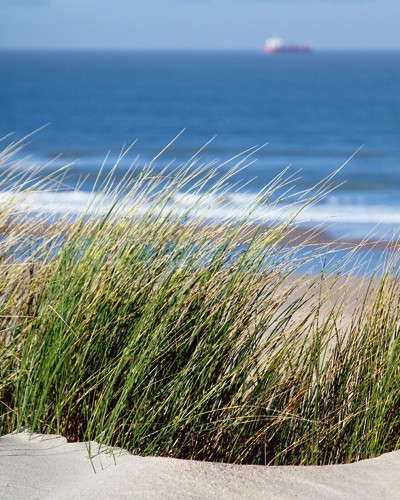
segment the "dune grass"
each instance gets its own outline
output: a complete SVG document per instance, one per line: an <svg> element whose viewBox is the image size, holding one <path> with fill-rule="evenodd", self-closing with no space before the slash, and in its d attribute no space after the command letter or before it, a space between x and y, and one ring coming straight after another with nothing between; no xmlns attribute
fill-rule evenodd
<svg viewBox="0 0 400 500"><path fill-rule="evenodd" d="M261 209L270 214L288 182L280 175L241 213L212 222L198 214L198 204L229 203L233 176L249 158L245 155L236 159L236 166L225 174L192 161L176 169L157 170L152 164L137 172L133 170L116 184L114 172L105 176L86 214L71 217L68 213L56 219L45 212L31 213L28 199L47 190L63 189L63 171L43 178L36 171L24 175L12 159L20 144L12 144L1 154L2 182L9 195L0 208L0 388L1 434L25 428L37 432L61 434L73 440L92 440L125 448L136 454L255 464L328 464L355 461L400 448L400 411L399 286L395 251L383 258L381 273L364 279L341 275L341 268L309 277L295 273L309 256L299 256L295 249L282 243L294 226L299 206L294 203L285 220L267 219L255 223L251 215ZM313 203L330 187L330 178L309 192L302 204Z"/></svg>

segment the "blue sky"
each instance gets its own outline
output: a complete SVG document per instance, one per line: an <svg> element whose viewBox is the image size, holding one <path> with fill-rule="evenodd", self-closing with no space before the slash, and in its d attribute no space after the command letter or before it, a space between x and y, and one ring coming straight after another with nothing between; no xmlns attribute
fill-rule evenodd
<svg viewBox="0 0 400 500"><path fill-rule="evenodd" d="M287 42L310 43L319 49L400 49L400 0L0 0L0 48L66 49L203 50L260 50L265 39L270 36L282 36Z"/></svg>

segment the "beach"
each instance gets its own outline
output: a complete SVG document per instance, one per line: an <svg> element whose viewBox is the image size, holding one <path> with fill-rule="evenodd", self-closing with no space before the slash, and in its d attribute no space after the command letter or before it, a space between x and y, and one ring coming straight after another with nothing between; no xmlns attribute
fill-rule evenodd
<svg viewBox="0 0 400 500"><path fill-rule="evenodd" d="M111 456L105 448L91 442L92 462L88 457L88 449L86 443L68 443L64 437L52 436L21 434L0 437L0 489L2 498L21 500L33 498L42 499L72 499L76 498L95 499L107 498L114 499L216 499L225 500L246 498L251 499L393 499L400 498L399 486L400 468L400 451L389 453L377 458L346 465L297 467L283 467L241 466L164 458L139 457L115 448Z"/></svg>

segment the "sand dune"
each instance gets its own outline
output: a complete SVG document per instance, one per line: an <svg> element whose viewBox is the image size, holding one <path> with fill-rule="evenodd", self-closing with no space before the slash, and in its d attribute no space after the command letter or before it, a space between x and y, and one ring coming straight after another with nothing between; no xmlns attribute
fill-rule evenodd
<svg viewBox="0 0 400 500"><path fill-rule="evenodd" d="M374 498L400 498L400 451L386 454L381 457L349 465L297 467L290 466L282 467L242 466L207 463L166 458L138 457L121 450L114 450L113 456L103 447L91 442L92 462L88 457L88 445L83 443L68 443L64 437L21 433L0 437L0 497L7 499L74 499L78 498L93 499L135 498L144 499L232 499L240 498L253 499L275 499Z"/></svg>

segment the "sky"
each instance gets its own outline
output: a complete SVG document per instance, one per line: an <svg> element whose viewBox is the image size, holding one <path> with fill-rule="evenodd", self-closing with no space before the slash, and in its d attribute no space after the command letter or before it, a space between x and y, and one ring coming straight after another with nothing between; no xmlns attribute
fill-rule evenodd
<svg viewBox="0 0 400 500"><path fill-rule="evenodd" d="M292 43L310 43L318 50L400 50L400 0L0 0L0 49L157 50L261 50L265 39L271 36L279 36Z"/></svg>

